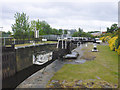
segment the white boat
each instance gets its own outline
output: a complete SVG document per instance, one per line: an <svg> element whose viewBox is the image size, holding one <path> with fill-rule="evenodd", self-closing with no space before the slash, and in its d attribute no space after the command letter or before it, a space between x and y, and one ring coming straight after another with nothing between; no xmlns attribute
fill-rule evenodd
<svg viewBox="0 0 120 90"><path fill-rule="evenodd" d="M51 60L52 60L52 54L54 53L51 52L49 53L44 54L36 55L38 56L33 55L33 64L41 65Z"/></svg>

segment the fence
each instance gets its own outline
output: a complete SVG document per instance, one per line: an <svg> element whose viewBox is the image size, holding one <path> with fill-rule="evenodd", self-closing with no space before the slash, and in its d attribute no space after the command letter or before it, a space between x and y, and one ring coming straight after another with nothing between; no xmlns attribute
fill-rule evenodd
<svg viewBox="0 0 120 90"><path fill-rule="evenodd" d="M36 38L26 39L15 39L11 37L2 37L2 46L15 44L19 44L32 43L34 40L34 42L38 42L42 41L42 40L41 36L40 38Z"/></svg>
<svg viewBox="0 0 120 90"><path fill-rule="evenodd" d="M57 39L62 37L62 35L42 35L40 36L48 40L57 40ZM67 34L64 34L63 37L67 37Z"/></svg>

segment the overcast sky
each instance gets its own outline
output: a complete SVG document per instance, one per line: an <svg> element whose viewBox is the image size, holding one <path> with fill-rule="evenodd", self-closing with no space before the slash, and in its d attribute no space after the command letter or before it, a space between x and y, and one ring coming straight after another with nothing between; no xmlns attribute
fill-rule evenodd
<svg viewBox="0 0 120 90"><path fill-rule="evenodd" d="M88 31L100 30L100 26L102 31L105 31L107 26L108 27L110 26L114 23L118 23L118 1L120 0L4 0L2 1L0 6L1 10L0 17L1 15L0 24L0 28L2 25L3 29L2 30L8 31L8 30L12 31L11 27L12 23L13 25L15 20L14 18L14 14L17 12L25 12L29 17L29 21L34 20L40 19L41 21L44 20L49 23L51 27L54 28L61 29L59 28L66 29L78 29L79 27L83 29L83 30L87 32Z"/></svg>

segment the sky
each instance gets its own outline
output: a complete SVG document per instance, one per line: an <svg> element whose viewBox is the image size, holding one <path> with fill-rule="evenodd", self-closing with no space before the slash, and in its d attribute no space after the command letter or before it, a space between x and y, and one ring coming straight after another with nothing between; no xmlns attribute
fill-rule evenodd
<svg viewBox="0 0 120 90"><path fill-rule="evenodd" d="M0 28L0 30L5 31L12 31L11 25L15 23L15 21L14 14L17 12L21 13L23 12L27 14L28 17L29 15L29 22L33 20L35 20L39 19L40 21L45 20L52 28L61 29L77 29L77 31L79 27L83 29L85 32L92 31L106 31L106 27L110 27L112 24L117 23L118 23L118 1L120 0L2 0L0 3L0 12L1 10L0 17L0 27L4 27L2 28Z"/></svg>

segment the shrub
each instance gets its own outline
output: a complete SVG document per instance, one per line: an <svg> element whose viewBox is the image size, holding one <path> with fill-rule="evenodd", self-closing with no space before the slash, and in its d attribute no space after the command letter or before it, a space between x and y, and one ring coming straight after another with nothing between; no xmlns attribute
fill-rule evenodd
<svg viewBox="0 0 120 90"><path fill-rule="evenodd" d="M117 50L118 55L120 55L120 44Z"/></svg>
<svg viewBox="0 0 120 90"><path fill-rule="evenodd" d="M104 39L105 42L107 42L112 38L110 36L106 36Z"/></svg>
<svg viewBox="0 0 120 90"><path fill-rule="evenodd" d="M118 37L115 41L115 49L118 49L119 45L118 44Z"/></svg>
<svg viewBox="0 0 120 90"><path fill-rule="evenodd" d="M101 37L100 40L102 40L103 43L105 38L106 37Z"/></svg>
<svg viewBox="0 0 120 90"><path fill-rule="evenodd" d="M114 51L115 49L115 43L118 38L119 37L114 36L116 37L111 38L109 41L109 45L110 49ZM116 45L117 47L117 44ZM117 48L116 47L116 49L117 49Z"/></svg>

